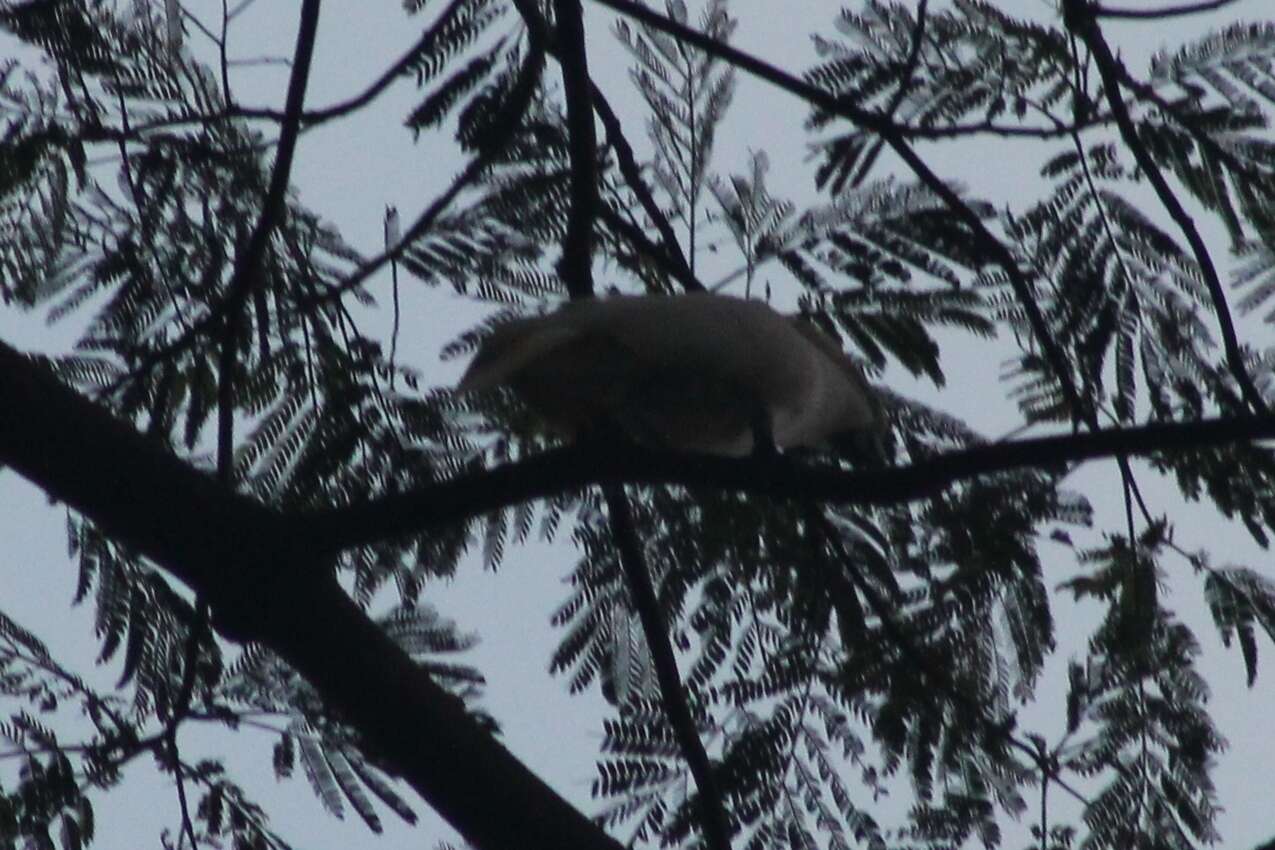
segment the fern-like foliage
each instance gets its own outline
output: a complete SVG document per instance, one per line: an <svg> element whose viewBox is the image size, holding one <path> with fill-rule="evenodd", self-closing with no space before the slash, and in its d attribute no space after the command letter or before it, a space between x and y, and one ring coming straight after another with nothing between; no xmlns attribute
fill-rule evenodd
<svg viewBox="0 0 1275 850"><path fill-rule="evenodd" d="M722 211L722 217L739 252L745 260L745 278L744 298L751 298L754 275L760 262L774 254L788 241L784 231L795 208L791 202L774 198L764 184L770 161L764 152L757 152L752 155L749 175L734 175L729 180L710 178L710 188Z"/></svg>
<svg viewBox="0 0 1275 850"><path fill-rule="evenodd" d="M87 793L90 788L110 788L120 779L107 757L110 746L116 746L135 730L122 715L123 707L110 697L100 696L82 679L59 664L42 641L8 617L0 613L0 698L26 705L0 719L0 738L8 757L22 757L17 784L0 792L0 838L10 845L19 839L65 850L77 850L94 839L95 811ZM99 726L94 749L77 753L67 749L48 723L60 707L69 703L89 712Z"/></svg>
<svg viewBox="0 0 1275 850"><path fill-rule="evenodd" d="M1091 400L1110 407L1118 421L1130 422L1137 413L1141 383L1153 411L1161 418L1175 418L1187 411L1199 416L1198 389L1216 375L1213 337L1204 313L1209 297L1196 263L1176 242L1111 185L1127 175L1110 148L1104 146L1087 151L1063 153L1045 165L1044 173L1057 181L1052 195L1010 224L1039 280L1048 282L1042 298L1050 326L1057 328L1057 339L1072 351L1080 386ZM1058 416L1058 399L1051 391L1024 386L1019 402L1031 419ZM1106 392L1109 373L1114 387Z"/></svg>
<svg viewBox="0 0 1275 850"><path fill-rule="evenodd" d="M1210 34L1172 53L1163 50L1152 59L1149 82L1165 92L1165 96L1152 100L1145 122L1139 128L1156 157L1174 171L1184 188L1226 225L1234 242L1244 243L1256 235L1263 240L1270 236L1270 207L1275 190L1275 146L1259 132L1268 128L1275 95L1268 76L1274 29L1268 24L1235 25Z"/></svg>
<svg viewBox="0 0 1275 850"><path fill-rule="evenodd" d="M1271 640L1275 640L1275 584L1265 577L1249 568L1232 567L1210 571L1205 584L1206 599L1224 644L1229 647L1234 639L1238 642L1246 668L1248 684L1251 688L1256 680L1258 653L1254 626L1260 627Z"/></svg>
<svg viewBox="0 0 1275 850"><path fill-rule="evenodd" d="M949 9L930 9L920 31L914 10L901 3L870 0L858 11L844 10L835 21L845 40L814 37L822 61L806 72L806 79L863 107L886 111L902 123L926 129L951 127L966 121L993 126L1001 117L1019 119L1072 110L1076 98L1070 73L1070 52L1063 32L1014 18L987 2L959 0ZM879 156L883 142L861 129L834 134L821 145L824 158L816 179L835 193L862 180ZM809 122L814 129L828 126L832 116L818 111Z"/></svg>
<svg viewBox="0 0 1275 850"><path fill-rule="evenodd" d="M278 717L286 721L274 748L273 762L277 777L291 776L298 760L316 795L331 814L343 818L347 804L374 833L382 832L382 821L373 800L377 800L405 822L416 823L415 813L352 730L328 715L314 690L282 661L265 651L253 646L228 668L218 687L217 696L235 708ZM382 628L436 681L467 702L480 696L484 678L470 666L446 661L447 656L473 647L476 637L457 633L454 623L441 618L432 608L402 606L379 619ZM479 711L476 715L487 728L495 729L494 720Z"/></svg>
<svg viewBox="0 0 1275 850"><path fill-rule="evenodd" d="M615 23L614 34L635 59L631 79L650 109L647 131L656 151L650 167L655 182L669 202L670 217L684 225L687 258L692 264L700 248L701 198L710 181L709 162L716 134L731 103L734 90L734 70L713 56L696 51L649 27L634 28L622 20ZM705 5L699 21L699 29L717 40L728 41L737 23L728 13L726 0L712 0ZM682 0L670 0L665 5L669 16L686 25L690 12Z"/></svg>
<svg viewBox="0 0 1275 850"><path fill-rule="evenodd" d="M1191 632L1159 603L1157 554L1165 542L1165 527L1154 524L1136 541L1114 536L1107 546L1084 553L1083 560L1092 565L1089 574L1066 584L1079 598L1094 597L1108 604L1108 614L1091 640L1089 669L1072 671L1068 731L1074 738L1065 749L1062 764L1085 774L1104 776L1105 787L1086 809L1085 819L1090 832L1082 846L1118 846L1132 841L1151 840L1160 846L1185 848L1216 840L1217 803L1207 764L1225 745L1205 709L1209 688L1193 666L1200 650Z"/></svg>

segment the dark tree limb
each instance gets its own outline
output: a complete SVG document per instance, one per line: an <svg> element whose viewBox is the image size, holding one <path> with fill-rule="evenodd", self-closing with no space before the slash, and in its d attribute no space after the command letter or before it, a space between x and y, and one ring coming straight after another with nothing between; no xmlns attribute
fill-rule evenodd
<svg viewBox="0 0 1275 850"><path fill-rule="evenodd" d="M1265 415L1117 428L983 445L945 453L908 466L850 471L839 467L813 466L783 458L733 458L658 450L630 444L622 453L598 441L550 450L523 460L352 506L294 516L320 546L331 551L418 531L437 523L452 522L533 499L544 498L593 485L632 483L724 489L775 498L847 504L882 505L925 499L960 481L1026 468L1061 469L1067 464L1125 455L1142 457L1275 437L1275 416Z"/></svg>
<svg viewBox="0 0 1275 850"><path fill-rule="evenodd" d="M436 685L347 598L328 569L339 548L395 536L592 484L647 483L722 488L803 501L878 504L924 498L959 480L1026 467L1045 468L1122 453L1144 456L1275 437L1275 415L1150 425L979 446L900 468L852 472L799 465L785 460L737 459L654 451L636 446L617 454L601 443L559 449L519 462L357 506L288 516L220 487L212 476L194 470L98 406L62 385L49 370L0 343L0 461L53 497L93 520L105 533L160 565L208 599L219 631L232 640L262 642L290 662L436 810L479 847L619 848L481 729L456 700ZM490 817L489 800L504 800L500 818Z"/></svg>
<svg viewBox="0 0 1275 850"><path fill-rule="evenodd" d="M440 687L346 596L331 571L331 557L309 537L306 526L219 485L213 476L194 470L98 406L62 385L49 370L0 343L0 462L96 523L106 535L153 561L209 601L215 626L228 640L257 642L277 653L312 684L328 706L360 732L369 749L477 847L493 850L508 848L618 850L621 846L566 802L479 726L459 700Z"/></svg>
<svg viewBox="0 0 1275 850"><path fill-rule="evenodd" d="M572 298L590 297L593 293L592 260L594 223L598 206L596 149L597 145L582 14L579 0L554 0L558 47L557 57L561 67L566 101L570 159L570 207L558 270Z"/></svg>
<svg viewBox="0 0 1275 850"><path fill-rule="evenodd" d="M1266 405L1247 370L1223 287L1209 251L1190 216L1183 207L1144 144L1141 140L1121 94L1121 78L1129 76L1122 64L1112 53L1086 0L1064 0L1064 20L1069 30L1077 34L1090 50L1102 80L1105 95L1122 137L1168 213L1185 237L1205 280L1223 340L1228 367L1249 407L1255 412L1265 412Z"/></svg>
<svg viewBox="0 0 1275 850"><path fill-rule="evenodd" d="M638 613L656 673L663 707L698 789L698 813L706 842L712 850L730 850L730 831L725 811L723 798L710 761L702 743L681 682L674 651L669 639L669 628L662 611L621 484L602 487L619 553L619 558L633 604Z"/></svg>

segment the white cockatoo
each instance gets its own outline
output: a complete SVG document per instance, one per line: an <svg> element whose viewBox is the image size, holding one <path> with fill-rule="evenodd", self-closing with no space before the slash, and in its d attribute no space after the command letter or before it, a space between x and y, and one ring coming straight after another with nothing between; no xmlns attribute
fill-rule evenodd
<svg viewBox="0 0 1275 850"><path fill-rule="evenodd" d="M511 321L496 328L483 342L456 389L462 393L506 386L552 426L572 434L606 421L622 427L635 441L668 448L738 456L752 452L757 437L780 449L821 444L830 437L849 433L878 438L885 427L883 412L861 372L833 340L812 325L777 313L764 303L714 294L697 293L673 296L619 296L570 302L548 315Z"/></svg>

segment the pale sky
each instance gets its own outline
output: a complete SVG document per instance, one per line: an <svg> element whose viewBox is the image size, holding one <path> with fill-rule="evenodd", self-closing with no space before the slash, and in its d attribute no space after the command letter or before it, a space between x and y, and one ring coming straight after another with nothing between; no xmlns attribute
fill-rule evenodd
<svg viewBox="0 0 1275 850"><path fill-rule="evenodd" d="M547 617L565 592L561 580L576 559L565 533L559 543L512 550L499 574L484 573L476 558L452 583L430 588L422 597L484 640L470 658L490 679L484 706L502 722L507 746L586 813L597 807L588 797L604 706L596 691L568 698L565 681L547 676L548 659L558 637ZM356 120L327 126L302 136L292 180L303 204L338 225L346 239L367 255L381 249L383 208L395 203L407 222L449 182L458 163L449 138L414 141L400 120L420 98L411 80L403 80ZM1256 687L1247 690L1239 653L1223 650L1201 600L1200 583L1181 562L1169 561L1170 606L1192 627L1204 647L1215 720L1232 744L1217 773L1225 847L1247 848L1275 835L1268 790L1275 749L1263 722L1275 700L1275 648L1259 636L1259 672ZM88 606L70 609L76 570L66 557L64 512L10 472L0 474L0 609L34 631L64 660L105 687L115 681L118 666L94 670L97 643ZM183 746L226 754L233 773L270 812L276 830L298 847L428 848L455 835L404 788L423 822L411 831L383 811L387 833L376 839L351 812L343 824L328 817L299 770L293 780L276 784L270 768L270 736L183 731ZM307 106L319 107L359 91L418 36L424 19L405 19L399 4L328 0L323 9ZM771 191L801 203L815 198L801 125L808 112L803 104L741 76L731 119L712 164L721 174L744 171L748 150L769 151ZM892 370L884 378L892 387L948 408L991 437L1016 427L1016 413L992 378L1011 348L979 345L948 334L944 362L950 385L941 394ZM1045 147L1016 160L1014 145L997 143L927 146L921 151L940 175L965 182L973 194L1022 208L1039 192L1035 171ZM829 35L836 3L808 1L782 3L738 0L736 45L798 72L814 57L806 35L815 29ZM125 850L154 844L160 828L178 825L177 798L149 765L138 764L122 787L96 802L100 850ZM439 363L439 348L482 311L443 290L429 291L404 275L404 327L399 354L438 384L453 383L464 362ZM1142 473L1154 512L1168 513L1185 547L1208 546L1217 566L1233 562L1267 570L1270 560L1238 525L1223 523L1212 511L1185 506L1147 470ZM1025 713L1023 722L1055 738L1062 725L1062 670L1082 649L1097 610L1059 598L1056 609L1060 646L1040 700L1046 710ZM639 155L647 146L625 71L628 58L604 27L608 18L587 2L591 70L619 110ZM232 31L232 55L243 58L289 54L295 37L295 3L257 2ZM1135 76L1145 74L1149 53L1203 33L1206 19L1190 18L1141 27L1111 24L1108 32ZM1068 482L1095 503L1098 530L1120 530L1123 510L1113 464L1092 464ZM67 343L67 331L0 307L0 338L21 348L52 350ZM281 106L287 70L277 65L245 68L235 74L242 104ZM1075 574L1074 562L1062 546L1041 542L1048 583L1055 584ZM1254 19L1270 9L1265 0L1243 0L1208 20ZM1052 6L1038 0L1005 0L998 5L1007 12L1048 19ZM192 0L184 8L208 22L220 17L220 3ZM1029 823L1007 828L1005 848L1026 845ZM1226 241L1209 222L1209 240L1217 261L1226 261ZM1271 345L1270 329L1249 322L1250 340L1261 348ZM369 284L382 303L388 302L388 272ZM206 52L208 43L188 28L187 47ZM10 765L0 762L0 776L11 777Z"/></svg>

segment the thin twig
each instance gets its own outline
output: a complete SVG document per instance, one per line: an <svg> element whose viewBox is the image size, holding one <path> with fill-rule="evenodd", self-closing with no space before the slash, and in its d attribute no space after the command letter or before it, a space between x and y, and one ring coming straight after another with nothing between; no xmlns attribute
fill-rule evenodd
<svg viewBox="0 0 1275 850"><path fill-rule="evenodd" d="M1097 188L1087 156L1078 133L1074 133L1071 138L1089 191L1099 209L1101 222L1107 237L1112 245L1118 246L1119 242L1112 231L1106 207ZM1145 514L1146 508L1141 495L1139 487L1126 454L1116 454L1116 460L1122 479L1127 529L1131 541L1134 537L1133 503L1135 495ZM1117 249L1116 256L1127 285L1133 279L1122 254Z"/></svg>
<svg viewBox="0 0 1275 850"><path fill-rule="evenodd" d="M616 161L622 175L660 235L663 252L655 255L672 266L671 273L687 291L704 291L704 286L696 277L680 247L670 222L659 207L642 177L640 168L617 117L595 84L594 89L593 104L606 132L606 140L616 154Z"/></svg>
<svg viewBox="0 0 1275 850"><path fill-rule="evenodd" d="M412 65L438 37L439 30L448 23L465 0L452 0L451 4L441 13L418 40L359 94L322 108L300 112L301 124L308 127L344 116L365 106L374 100ZM268 109L242 108L234 109L232 114L239 117L275 119L282 119L288 114Z"/></svg>
<svg viewBox="0 0 1275 850"><path fill-rule="evenodd" d="M194 831L186 790L182 764L176 738L176 728L171 730L168 744L169 754L173 762L174 777L179 806L181 821L181 833L184 840L189 840L192 850L198 850L198 845Z"/></svg>
<svg viewBox="0 0 1275 850"><path fill-rule="evenodd" d="M599 213L600 219L621 237L630 243L635 252L647 257L658 265L672 278L680 283L686 291L706 291L706 287L698 279L686 264L684 257L678 258L670 254L665 247L667 243L657 244L651 241L637 225L627 220L608 204L602 204Z"/></svg>
<svg viewBox="0 0 1275 850"><path fill-rule="evenodd" d="M1236 0L1202 0L1200 2L1156 9L1131 9L1105 6L1098 4L1091 6L1091 14L1095 17L1123 19L1160 20L1178 16L1186 16L1219 9L1231 4Z"/></svg>
<svg viewBox="0 0 1275 850"><path fill-rule="evenodd" d="M302 302L302 306L307 308L332 302L357 288L387 263L398 261L408 252L414 242L428 232L459 194L489 168L515 134L532 100L543 69L544 51L533 38L530 52L524 63L518 80L485 138L495 140L493 144L481 148L441 195L425 208L393 247L363 262L356 270L322 293Z"/></svg>

